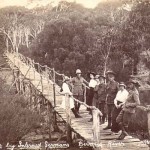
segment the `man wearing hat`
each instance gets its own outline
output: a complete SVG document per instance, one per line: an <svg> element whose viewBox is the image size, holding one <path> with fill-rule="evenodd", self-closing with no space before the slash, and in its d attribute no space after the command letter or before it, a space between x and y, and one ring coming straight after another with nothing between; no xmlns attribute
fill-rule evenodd
<svg viewBox="0 0 150 150"><path fill-rule="evenodd" d="M105 78L106 80L105 76L101 75L97 76L99 75L95 76L95 78L99 78L99 82L96 86L94 90L95 92L94 98L93 101L93 105L97 107L101 111L103 115L101 119L100 117L100 119L102 125L105 121L106 115L105 106L106 102L105 104L106 96L106 89Z"/></svg>
<svg viewBox="0 0 150 150"><path fill-rule="evenodd" d="M114 100L118 91L119 87L118 81L117 83L115 80L115 73L112 71L107 71L106 76L107 74L108 82L106 88L107 95L106 100L107 105L108 121L108 126L104 128L104 130L111 129L112 121L112 114L114 107Z"/></svg>
<svg viewBox="0 0 150 150"><path fill-rule="evenodd" d="M123 108L119 114L116 120L117 124L118 123L121 128L122 132L121 134L118 138L118 140L123 140L125 136L128 136L128 127L129 123L132 118L132 116L135 112L136 107L139 105L140 105L139 94L139 93L136 87L138 83L136 82L137 81L131 80L127 83L129 90L128 89L129 93L126 101L124 105L123 104Z"/></svg>
<svg viewBox="0 0 150 150"><path fill-rule="evenodd" d="M126 84L125 86L124 82L120 82L119 87L119 92L118 90L115 100L114 98L114 103L115 105L114 109L112 113L112 124L111 131L114 133L116 133L120 131L120 128L117 122L116 123L116 119L122 109L122 107L126 101L126 100L128 96L128 91L126 89Z"/></svg>
<svg viewBox="0 0 150 150"><path fill-rule="evenodd" d="M73 85L73 97L76 99L81 101L82 103L84 100L84 84L88 84L88 83L81 75L81 71L82 70L78 69L76 71L76 77L73 77L71 80L71 81ZM79 112L80 104L80 103L75 102L75 108L76 112Z"/></svg>

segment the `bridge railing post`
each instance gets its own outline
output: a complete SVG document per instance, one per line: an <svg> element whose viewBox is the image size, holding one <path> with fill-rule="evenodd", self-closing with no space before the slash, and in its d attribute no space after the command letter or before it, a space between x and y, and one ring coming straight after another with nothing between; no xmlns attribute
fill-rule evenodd
<svg viewBox="0 0 150 150"><path fill-rule="evenodd" d="M32 93L32 89L30 81L28 81L29 94L29 101L30 109L33 110L33 102Z"/></svg>
<svg viewBox="0 0 150 150"><path fill-rule="evenodd" d="M31 69L33 67L32 63L32 59L30 57L29 60L29 65ZM31 74L32 76L30 69L29 71L29 77L31 77Z"/></svg>
<svg viewBox="0 0 150 150"><path fill-rule="evenodd" d="M52 128L51 130L52 122L52 107L49 101L47 101L47 107L48 121L49 135L49 139L51 142L52 134L51 136Z"/></svg>
<svg viewBox="0 0 150 150"><path fill-rule="evenodd" d="M102 116L102 114L97 108L93 108L92 112L93 118L93 128L92 126L93 132L93 137L95 144L96 142L97 148L96 146L95 150L99 150L102 148L98 145L100 145L100 116Z"/></svg>
<svg viewBox="0 0 150 150"><path fill-rule="evenodd" d="M54 107L56 107L56 88L55 90L56 86L55 88L56 82L56 73L54 67L53 69L53 93L54 103ZM54 118L53 122L54 120L54 129L55 131L59 131L59 129L57 125L56 111L54 110L53 116Z"/></svg>
<svg viewBox="0 0 150 150"><path fill-rule="evenodd" d="M53 91L54 103L54 108L56 105L56 93L55 89L56 79L56 73L54 67L53 69Z"/></svg>
<svg viewBox="0 0 150 150"><path fill-rule="evenodd" d="M68 98L70 98L68 94L65 94L65 100L66 114L67 121L66 125L67 135L67 141L70 145L72 142L72 134L70 124L71 126L71 117L70 104L70 99Z"/></svg>
<svg viewBox="0 0 150 150"><path fill-rule="evenodd" d="M38 96L37 101L38 105L37 106L39 114L41 114L41 94L38 90Z"/></svg>
<svg viewBox="0 0 150 150"><path fill-rule="evenodd" d="M33 59L33 65L34 77L34 81L35 79L35 73L36 69L35 68L35 63Z"/></svg>
<svg viewBox="0 0 150 150"><path fill-rule="evenodd" d="M26 62L25 62L27 66L28 64L28 57L26 57Z"/></svg>
<svg viewBox="0 0 150 150"><path fill-rule="evenodd" d="M149 139L150 141L150 105L148 105L147 111L148 123L148 127Z"/></svg>
<svg viewBox="0 0 150 150"><path fill-rule="evenodd" d="M34 68L34 60L31 60L32 66L33 70Z"/></svg>
<svg viewBox="0 0 150 150"><path fill-rule="evenodd" d="M84 88L84 102L87 103L86 100L86 94L87 90L85 85Z"/></svg>
<svg viewBox="0 0 150 150"><path fill-rule="evenodd" d="M48 84L48 88L47 95L49 96L50 89L49 84L50 84L49 81L49 71L47 65L45 65L45 67L46 79Z"/></svg>
<svg viewBox="0 0 150 150"><path fill-rule="evenodd" d="M37 65L37 72L40 73L40 67L38 62Z"/></svg>
<svg viewBox="0 0 150 150"><path fill-rule="evenodd" d="M40 72L40 76L41 80L40 78L41 82L42 92L42 94L44 90L43 85L43 78L41 73Z"/></svg>
<svg viewBox="0 0 150 150"><path fill-rule="evenodd" d="M42 73L42 69L39 63L37 63L38 67L38 72L40 75L40 80L42 91L41 91L43 94L43 82Z"/></svg>

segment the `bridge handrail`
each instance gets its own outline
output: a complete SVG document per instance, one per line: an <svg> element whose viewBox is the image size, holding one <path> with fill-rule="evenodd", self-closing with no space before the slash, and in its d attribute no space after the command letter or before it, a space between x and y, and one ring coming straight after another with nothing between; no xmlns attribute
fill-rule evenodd
<svg viewBox="0 0 150 150"><path fill-rule="evenodd" d="M30 66L35 69L35 65L38 65L37 72L41 74L43 71L42 67L43 68L45 69L43 70L48 70L48 74L51 75L51 71L53 71L53 74L55 74L59 76L64 78L66 76L63 74L57 72L57 70L56 72L54 68L51 68L45 65L44 66L38 63L33 61L33 60L30 59L32 58L26 57L20 53L15 52L11 53L16 57L17 57L27 65ZM80 100L75 99L75 101L77 101L82 104L84 103L79 101ZM91 106L86 105L88 104L83 104L87 107L90 108ZM53 82L56 80L54 79L52 80L54 85L55 84L57 83ZM90 88L88 86L84 85L86 88ZM43 73L42 76L44 76Z"/></svg>
<svg viewBox="0 0 150 150"><path fill-rule="evenodd" d="M43 68L44 68L46 72L47 69L48 74L51 74L52 70L53 72L54 73L58 75L58 76L65 77L65 75L57 72L54 68L51 68L46 65L44 65L44 66L36 62L33 62L35 61L30 59L32 58L26 57L20 53L14 52L13 51L12 55L13 53L16 58L18 56L22 62L22 60L25 60L25 63L30 66L34 68L35 70L35 65L38 65L38 71L37 69L38 73L42 73L43 71L42 67ZM82 102L74 98L74 100L80 103L81 104L85 105L85 107L90 108L95 108L95 106L90 106L88 105L84 102ZM145 107L145 111L147 111L147 109L149 110L149 106L148 109L147 107ZM57 85L54 81L53 83L53 84ZM86 88L90 88L89 87L85 85ZM44 76L44 74L41 75ZM53 81L55 80L51 80Z"/></svg>
<svg viewBox="0 0 150 150"><path fill-rule="evenodd" d="M50 83L49 81L52 81L51 84L53 84L55 88L55 85L57 85L55 81L55 75L57 75L63 77L66 75L62 74L61 74L54 70L56 69L52 68L51 68L45 65L43 66L38 63L34 62L34 60L29 59L31 58L26 57L19 53L14 52L12 53L14 57L14 58L17 57L27 65L31 67L39 73L41 77L41 83L43 79L43 77L47 79L48 83ZM102 114L99 110L99 109L94 106L90 106L85 103L87 102L82 102L77 99L73 98L74 100L75 101L83 105L87 108L89 108L93 110L97 110L98 111L101 116ZM148 113L148 121L149 123L148 122L149 135L150 133L150 106L146 106L148 107L144 107L144 111L147 111ZM54 89L53 88L53 93L56 90L59 94L58 88ZM45 71L46 75L46 76L43 74ZM94 119L93 121L93 126L94 124ZM37 68L34 66L37 65ZM55 99L55 94L54 97ZM15 58L14 60L15 62Z"/></svg>

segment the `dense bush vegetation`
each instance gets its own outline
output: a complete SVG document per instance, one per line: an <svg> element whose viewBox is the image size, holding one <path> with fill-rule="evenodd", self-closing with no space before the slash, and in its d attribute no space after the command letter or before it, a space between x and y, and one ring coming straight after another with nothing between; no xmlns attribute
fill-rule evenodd
<svg viewBox="0 0 150 150"><path fill-rule="evenodd" d="M138 0L130 1L124 0L117 2L107 2L101 3L94 9L88 9L76 3L70 3L63 1L55 8L49 6L31 10L20 7L5 8L1 9L0 22L0 28L6 42L7 48L22 52L23 54L31 57L36 61L54 68L58 71L72 76L75 72L75 69L80 68L84 74L91 70L96 72L105 74L106 70L111 69L117 73L117 80L126 81L131 74L137 74L137 65L139 61L139 56L142 51L149 51L150 27L149 29L150 3L146 0Z"/></svg>
<svg viewBox="0 0 150 150"><path fill-rule="evenodd" d="M9 88L0 78L0 85L1 83L0 90L0 96L1 94L0 101L0 143L5 147L6 147L7 142L12 143L16 143L24 136L33 130L40 126L41 121L42 117L36 112L31 111L27 106L27 101L22 97L24 96L15 95L14 97L14 93L13 91L9 92Z"/></svg>

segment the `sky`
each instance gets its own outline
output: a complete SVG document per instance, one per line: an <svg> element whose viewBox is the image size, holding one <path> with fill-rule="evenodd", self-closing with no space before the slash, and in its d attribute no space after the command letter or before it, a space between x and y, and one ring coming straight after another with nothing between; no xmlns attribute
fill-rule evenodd
<svg viewBox="0 0 150 150"><path fill-rule="evenodd" d="M29 8L31 8L38 4L40 6L42 6L47 5L47 4L52 2L53 5L56 6L60 0L33 0L34 2L35 3L31 3L30 0L0 0L0 5L1 9L2 7L11 6L15 6L13 5L18 6L25 6ZM85 7L89 8L93 8L97 6L96 5L100 2L105 1L103 0L67 0L65 1L69 1L71 2L76 1L76 2L81 4Z"/></svg>

